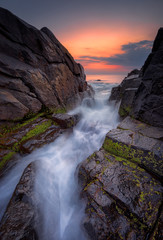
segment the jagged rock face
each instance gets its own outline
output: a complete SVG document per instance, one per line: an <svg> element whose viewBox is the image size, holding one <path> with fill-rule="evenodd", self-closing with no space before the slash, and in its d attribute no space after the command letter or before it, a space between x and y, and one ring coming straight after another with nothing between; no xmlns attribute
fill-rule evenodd
<svg viewBox="0 0 163 240"><path fill-rule="evenodd" d="M36 169L34 163L31 163L25 170L17 186L9 203L6 211L2 219L0 226L0 239L4 240L23 239L34 240L38 239L37 236L35 228L36 228L36 224L37 212L34 208L34 206L36 203L36 199L34 193L34 187L35 173Z"/></svg>
<svg viewBox="0 0 163 240"><path fill-rule="evenodd" d="M129 73L128 76L124 78L124 79L119 86L113 88L110 96L109 101L114 101L118 102L121 101L121 103L119 109L119 113L121 117L124 117L130 114L132 107L132 106L136 91L137 91L139 86L140 86L141 80L141 71L135 69Z"/></svg>
<svg viewBox="0 0 163 240"><path fill-rule="evenodd" d="M142 82L136 94L134 101L133 112L135 117L139 119L152 125L157 126L163 127L163 28L160 28L156 37L153 47L152 52L147 59L143 67L143 75Z"/></svg>
<svg viewBox="0 0 163 240"><path fill-rule="evenodd" d="M114 100L116 101L120 101L125 93L125 92L129 87L129 89L133 88L135 89L139 87L141 80L140 76L139 78L140 71L136 69L132 71L128 74L128 76L124 78L124 79L119 86L112 88L111 94L109 99L110 101Z"/></svg>
<svg viewBox="0 0 163 240"><path fill-rule="evenodd" d="M119 114L123 117L129 115L144 122L145 122L157 127L163 127L163 28L160 28L157 35L153 45L152 53L148 57L140 73L136 76L135 74L138 74L138 71L133 70L122 82L119 86L112 89L112 92L109 100L113 100L120 101L121 99L121 104L119 110Z"/></svg>
<svg viewBox="0 0 163 240"><path fill-rule="evenodd" d="M163 189L161 183L162 171L161 160L163 155L162 140L163 132L158 128L143 124L139 121L127 117L118 127L118 129L112 130L107 134L103 145L101 149L93 154L80 165L79 170L79 181L82 188L81 196L86 200L86 216L83 222L87 235L87 239L108 240L118 240L122 239L129 240L141 239L154 240L162 240L162 191ZM125 129L127 125L128 130ZM152 137L154 133L155 138Z"/></svg>
<svg viewBox="0 0 163 240"><path fill-rule="evenodd" d="M45 28L39 30L28 24L11 13L7 10L0 8L0 50L1 48L0 57L0 120L15 120L23 118L27 113L35 113L41 110L41 108L45 107L49 109L53 109L70 105L76 99L77 101L79 94L87 89L87 84L85 80L85 76L84 71L81 65L76 63L69 53L55 37L49 29Z"/></svg>

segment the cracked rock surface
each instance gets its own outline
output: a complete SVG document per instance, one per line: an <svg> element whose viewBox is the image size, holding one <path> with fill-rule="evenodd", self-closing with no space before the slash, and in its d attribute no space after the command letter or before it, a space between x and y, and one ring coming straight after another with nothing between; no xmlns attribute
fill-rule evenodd
<svg viewBox="0 0 163 240"><path fill-rule="evenodd" d="M101 149L93 154L80 165L79 172L79 182L82 188L81 195L86 200L86 216L83 222L83 225L87 234L87 239L110 240L127 239L125 240L133 239L162 239L162 194L163 190L161 182L162 174L163 145L161 140L163 132L161 128L153 127L128 117L119 124L117 129L112 130L107 134L103 145ZM151 134L156 137L152 138Z"/></svg>

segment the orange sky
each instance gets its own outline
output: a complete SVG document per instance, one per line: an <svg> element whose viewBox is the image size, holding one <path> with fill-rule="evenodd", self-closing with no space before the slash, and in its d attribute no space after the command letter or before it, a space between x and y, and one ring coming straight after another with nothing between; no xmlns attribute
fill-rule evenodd
<svg viewBox="0 0 163 240"><path fill-rule="evenodd" d="M14 1L6 0L1 2L1 6L8 9L24 20L40 29L44 26L48 27L58 39L69 51L76 61L80 63L84 66L86 74L90 75L94 74L98 75L102 74L106 76L108 74L126 74L134 68L141 68L144 62L151 50L152 43L157 33L158 29L162 26L163 20L162 14L163 4L163 0L112 0L84 0L80 1L72 0L63 0L59 1L49 0L38 0L35 1L31 0L26 1L18 0Z"/></svg>
<svg viewBox="0 0 163 240"><path fill-rule="evenodd" d="M100 25L92 26L88 25L87 28L82 26L80 28L80 32L75 29L69 29L69 31L61 35L63 45L67 48L73 57L84 66L86 73L93 72L91 73L97 74L103 72L103 74L113 74L118 73L116 74L123 73L125 74L132 69L126 66L120 65L116 65L112 64L110 65L104 61L96 62L92 61L88 61L90 57L96 56L97 57L109 57L113 56L117 54L122 54L125 52L120 48L125 44L138 42L144 40L153 40L155 33L156 35L156 29L154 32L154 26L151 25L151 28L147 28L145 23L142 27L138 26L134 28L134 35L133 32L133 28L132 24L128 23L128 25L121 23L118 30L116 24L111 26ZM89 57L81 60L81 56L87 56Z"/></svg>

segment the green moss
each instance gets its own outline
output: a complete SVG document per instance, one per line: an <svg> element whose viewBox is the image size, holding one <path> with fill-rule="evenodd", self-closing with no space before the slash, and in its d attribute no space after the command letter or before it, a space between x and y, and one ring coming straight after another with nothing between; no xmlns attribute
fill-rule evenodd
<svg viewBox="0 0 163 240"><path fill-rule="evenodd" d="M94 183L99 181L99 179L93 179L92 181L88 183L86 187L85 186L84 191L87 191L88 187Z"/></svg>
<svg viewBox="0 0 163 240"><path fill-rule="evenodd" d="M43 124L38 125L33 129L28 132L21 140L21 142L25 141L31 138L44 132L48 129L47 128L51 126L52 122L53 121L49 120L48 121L41 123Z"/></svg>
<svg viewBox="0 0 163 240"><path fill-rule="evenodd" d="M125 117L125 116L129 115L129 114L131 111L131 107L129 106L123 106L122 108L122 105L119 109L119 114L121 117Z"/></svg>
<svg viewBox="0 0 163 240"><path fill-rule="evenodd" d="M145 200L145 196L148 195L142 192L141 193L139 197L141 203L142 202Z"/></svg>
<svg viewBox="0 0 163 240"><path fill-rule="evenodd" d="M119 156L127 159L131 159L136 162L139 163L141 163L141 159L143 152L140 150L136 150L132 148L131 147L131 146L124 145L124 144L112 141L111 139L105 138L104 145L103 143L103 148L107 151L117 156Z"/></svg>
<svg viewBox="0 0 163 240"><path fill-rule="evenodd" d="M2 132L0 136L3 136L4 134L12 132L21 128L25 126L34 121L45 114L46 113L40 113L36 115L31 118L26 120L21 123L19 123L11 127L5 126L3 127Z"/></svg>
<svg viewBox="0 0 163 240"><path fill-rule="evenodd" d="M141 164L145 166L150 170L152 170L152 172L156 172L158 175L162 175L161 168L162 164L161 161L157 161L155 158L154 153L150 152L145 152L139 149L135 149L133 146L117 142L118 141L114 141L109 138L106 137L104 142L103 147L106 151L117 156L121 157L136 163L139 164Z"/></svg>
<svg viewBox="0 0 163 240"><path fill-rule="evenodd" d="M66 111L67 113L66 108L57 108L53 110L53 113L59 114L60 113L66 113Z"/></svg>
<svg viewBox="0 0 163 240"><path fill-rule="evenodd" d="M4 156L2 157L2 161L0 161L0 169L3 168L4 165L14 156L15 152L11 151L13 152L10 152Z"/></svg>
<svg viewBox="0 0 163 240"><path fill-rule="evenodd" d="M22 142L26 141L31 138L40 134L46 131L52 124L52 120L48 120L38 125L34 128L29 131L26 135L22 137L22 139L18 142L14 144L12 149L15 151L19 151L20 145Z"/></svg>
<svg viewBox="0 0 163 240"><path fill-rule="evenodd" d="M87 162L88 162L97 155L95 154L97 153L94 153L87 158Z"/></svg>

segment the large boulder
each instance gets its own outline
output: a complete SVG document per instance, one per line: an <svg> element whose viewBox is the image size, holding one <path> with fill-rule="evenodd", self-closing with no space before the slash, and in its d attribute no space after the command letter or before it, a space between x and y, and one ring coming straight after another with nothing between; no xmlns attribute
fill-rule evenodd
<svg viewBox="0 0 163 240"><path fill-rule="evenodd" d="M83 68L81 65L76 63L70 54L55 37L51 31L45 27L39 30L20 19L7 10L0 8L0 59L0 120L18 120L29 114L38 112L42 109L46 109L53 110L57 108L62 108L70 106L75 101L79 100L83 92L87 90L87 85Z"/></svg>
<svg viewBox="0 0 163 240"><path fill-rule="evenodd" d="M152 125L160 127L163 127L163 28L160 28L154 42L152 52L147 59L143 67L143 76L141 84L136 93L133 104L133 113L134 117L139 119Z"/></svg>

